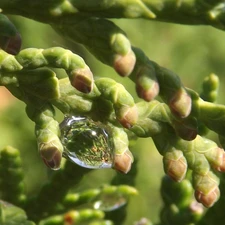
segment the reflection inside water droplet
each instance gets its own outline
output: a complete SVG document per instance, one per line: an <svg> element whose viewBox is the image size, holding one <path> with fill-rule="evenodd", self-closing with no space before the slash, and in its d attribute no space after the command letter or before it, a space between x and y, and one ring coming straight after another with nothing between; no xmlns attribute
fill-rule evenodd
<svg viewBox="0 0 225 225"><path fill-rule="evenodd" d="M88 168L110 168L112 167L114 152L112 139L109 128L100 122L96 122L86 117L66 116L60 125L61 133L61 138L64 149L63 156L81 166Z"/></svg>
<svg viewBox="0 0 225 225"><path fill-rule="evenodd" d="M102 196L100 196L98 201L95 202L93 206L95 210L96 209L101 210L106 212L108 211L112 211L117 209L123 206L127 203L127 199L123 196L121 194L115 193L107 194L103 193Z"/></svg>

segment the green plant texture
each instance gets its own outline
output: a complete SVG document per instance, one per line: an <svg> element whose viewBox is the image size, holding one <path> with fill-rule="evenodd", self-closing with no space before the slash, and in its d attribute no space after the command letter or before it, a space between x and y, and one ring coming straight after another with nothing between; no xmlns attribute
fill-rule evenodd
<svg viewBox="0 0 225 225"><path fill-rule="evenodd" d="M113 0L47 0L0 0L0 85L21 101L16 101L0 113L1 128L0 147L0 224L5 225L140 225L224 225L224 209L225 134L225 108L222 90L224 86L223 81L224 65L223 61L225 20L225 1L193 1Z"/></svg>

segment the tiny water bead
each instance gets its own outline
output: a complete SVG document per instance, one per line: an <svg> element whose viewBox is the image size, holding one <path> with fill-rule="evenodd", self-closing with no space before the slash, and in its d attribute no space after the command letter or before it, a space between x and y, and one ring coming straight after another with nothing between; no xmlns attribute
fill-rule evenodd
<svg viewBox="0 0 225 225"><path fill-rule="evenodd" d="M109 127L100 122L96 122L91 119L86 117L72 116L66 116L60 125L61 133L61 139L64 149L63 156L73 162L83 167L95 169L102 168L111 168L113 164L114 156L114 151L113 142L110 131Z"/></svg>

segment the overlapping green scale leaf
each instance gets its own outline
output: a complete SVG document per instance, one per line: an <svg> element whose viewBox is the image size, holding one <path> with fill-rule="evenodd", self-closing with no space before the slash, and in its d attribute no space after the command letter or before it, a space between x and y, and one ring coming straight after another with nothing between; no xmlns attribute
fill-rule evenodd
<svg viewBox="0 0 225 225"><path fill-rule="evenodd" d="M20 156L20 152L16 149L10 146L8 146L3 149L0 150L0 199L19 205L23 205L26 200L25 192L24 187L24 177L22 164ZM2 201L2 206L4 205Z"/></svg>
<svg viewBox="0 0 225 225"><path fill-rule="evenodd" d="M31 221L28 220L27 217L26 213L21 208L17 207L16 206L9 203L1 200L0 203L0 221L2 225L35 225L35 223Z"/></svg>

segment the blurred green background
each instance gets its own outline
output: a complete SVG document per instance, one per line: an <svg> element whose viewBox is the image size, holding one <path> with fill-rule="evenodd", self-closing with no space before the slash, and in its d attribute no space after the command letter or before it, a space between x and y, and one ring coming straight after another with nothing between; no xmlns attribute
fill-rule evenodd
<svg viewBox="0 0 225 225"><path fill-rule="evenodd" d="M202 26L190 26L178 25L142 20L112 20L126 32L133 45L144 50L151 60L155 61L162 66L167 68L179 74L184 85L197 91L201 91L201 83L204 78L212 72L217 74L220 78L221 82L218 101L220 103L224 103L223 92L224 88L225 58L225 32L210 27ZM40 189L41 185L47 181L50 172L44 165L38 154L37 147L33 131L34 125L26 116L24 109L25 105L6 94L4 88L0 87L1 96L0 105L0 147L11 145L20 149L23 161L25 171L26 189L29 195L33 195ZM160 184L163 173L161 157L155 148L150 138L146 139L139 139L131 149L138 163L138 173L135 179L136 187L139 191L139 195L131 199L128 206L128 213L126 223L128 225L142 217L150 218L154 222L158 220L159 212L162 205L160 194ZM127 89L131 92L137 101L139 101L135 93L135 88L133 83L127 78L120 78L114 71L114 70L98 61L80 45L69 42L61 37L52 30L50 26L20 17L10 17L16 25L22 36L23 42L22 48L32 47L45 48L56 46L60 46L71 50L75 53L81 55L96 76L106 76L111 77L125 85ZM98 187L103 184L110 182L115 173L113 170L95 170L90 173L76 189L80 190L84 188ZM63 116L59 114L59 120Z"/></svg>

